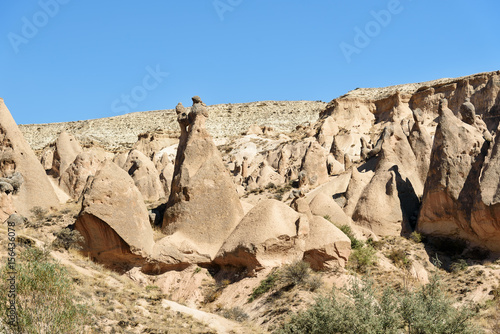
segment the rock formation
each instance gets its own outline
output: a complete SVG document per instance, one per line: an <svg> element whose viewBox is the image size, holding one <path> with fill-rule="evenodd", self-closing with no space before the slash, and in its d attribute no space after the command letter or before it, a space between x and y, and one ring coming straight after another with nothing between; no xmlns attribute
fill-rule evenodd
<svg viewBox="0 0 500 334"><path fill-rule="evenodd" d="M425 234L435 236L443 236L467 240L473 244L499 252L498 239L500 235L498 191L499 177L498 166L498 132L492 150L489 142L484 140L482 131L472 124L472 115L462 110L467 116L462 115L463 122L448 108L447 100L442 100L439 107L440 115L432 150L430 167L426 182L423 200L417 227L419 231Z"/></svg>
<svg viewBox="0 0 500 334"><path fill-rule="evenodd" d="M267 266L276 266L302 258L302 251L296 246L297 228L296 224L300 217L300 214L281 202L274 200L266 200L261 202L248 212L237 227L225 241L216 256L214 262L221 266L227 266L239 268L246 268L250 272L261 269Z"/></svg>
<svg viewBox="0 0 500 334"><path fill-rule="evenodd" d="M59 135L59 136L55 143L55 147L51 172L52 175L57 178L61 176L66 170L69 166L82 151L82 148L77 140L71 135L64 131Z"/></svg>
<svg viewBox="0 0 500 334"><path fill-rule="evenodd" d="M240 223L222 246L213 262L227 270L231 268L243 269L250 273L266 267L272 267L302 259L310 263L312 268L318 270L334 266L344 266L350 254L350 240L335 226L321 217L313 215L306 200L300 196L291 203L295 210L276 200L265 200L260 202L246 214Z"/></svg>
<svg viewBox="0 0 500 334"><path fill-rule="evenodd" d="M143 196L145 200L152 202L158 201L160 198L164 198L165 196L164 186L160 180L159 174L155 167L153 162L141 152L137 150L131 150L128 155L127 159L124 164L123 168L132 178L135 184Z"/></svg>
<svg viewBox="0 0 500 334"><path fill-rule="evenodd" d="M310 143L306 153L302 162L301 171L305 172L307 176L307 184L312 188L320 184L322 184L328 181L327 158L327 154L328 152L315 141Z"/></svg>
<svg viewBox="0 0 500 334"><path fill-rule="evenodd" d="M208 115L207 110L199 97L193 97L193 106L189 115L181 105L176 108L181 131L176 159L171 191L164 217L162 229L168 236L168 241L178 246L186 252L191 254L196 253L213 258L222 244L234 229L242 217L243 212L235 186L223 164L221 156L211 137L205 128L205 122ZM184 248L180 245L189 245Z"/></svg>
<svg viewBox="0 0 500 334"><path fill-rule="evenodd" d="M24 181L15 192L12 193L12 201L17 212L27 217L31 215L30 209L36 206L39 206L47 209L53 206L57 206L59 202L54 190L43 168L23 136L18 127L4 103L3 99L0 100L0 177L15 179L21 180L21 177ZM10 208L7 213L11 211Z"/></svg>
<svg viewBox="0 0 500 334"><path fill-rule="evenodd" d="M141 194L135 185L131 177L123 170L111 161L107 161L102 168L96 174L91 184L84 192L81 212L76 221L74 228L80 232L85 239L82 252L111 268L121 271L125 271L136 266L142 266L146 263L146 259L152 255L154 246L153 233L148 216L148 212Z"/></svg>
<svg viewBox="0 0 500 334"><path fill-rule="evenodd" d="M61 175L59 185L72 199L77 199L81 196L89 177L95 175L98 170L106 159L105 154L100 154L94 150L79 153L74 160L69 166Z"/></svg>

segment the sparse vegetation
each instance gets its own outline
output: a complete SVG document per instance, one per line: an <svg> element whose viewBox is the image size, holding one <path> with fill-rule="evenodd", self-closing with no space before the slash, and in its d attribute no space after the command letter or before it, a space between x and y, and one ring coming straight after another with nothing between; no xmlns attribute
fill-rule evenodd
<svg viewBox="0 0 500 334"><path fill-rule="evenodd" d="M245 321L249 318L248 314L243 311L244 310L239 307L231 307L233 308L226 309L222 309L221 313L225 318L236 321L241 322Z"/></svg>
<svg viewBox="0 0 500 334"><path fill-rule="evenodd" d="M421 243L423 241L423 237L422 234L421 234L416 231L415 231L411 233L409 239L415 242L416 243Z"/></svg>
<svg viewBox="0 0 500 334"><path fill-rule="evenodd" d="M16 284L16 302L18 321L18 328L13 332L26 333L82 333L82 328L88 320L86 306L75 303L70 279L64 267L51 261L48 256L48 251L31 247L20 254L17 265ZM7 324L6 313L7 297L7 288L3 287L0 292L1 317L4 323ZM8 272L7 267L2 267L2 284L7 284Z"/></svg>
<svg viewBox="0 0 500 334"><path fill-rule="evenodd" d="M392 249L388 256L388 258L392 261L394 265L400 268L410 269L412 261L411 260L407 255L407 254L404 249L399 248L395 248L397 249Z"/></svg>
<svg viewBox="0 0 500 334"><path fill-rule="evenodd" d="M361 282L357 280L353 281L350 287L343 290L343 294L338 291L333 291L329 296L320 298L309 309L294 316L274 333L278 334L299 333L323 334L338 333L374 334L383 333L433 334L446 333L464 334L481 333L479 329L474 327L471 321L475 315L475 308L467 306L456 309L452 306L453 302L443 291L439 276L434 275L428 285L412 290L399 291L388 288L380 295L376 294L371 281L365 280Z"/></svg>
<svg viewBox="0 0 500 334"><path fill-rule="evenodd" d="M309 279L311 275L310 265L306 262L302 261L295 261L295 262L283 266L279 273L279 280L283 285L288 286L292 286L305 285Z"/></svg>
<svg viewBox="0 0 500 334"><path fill-rule="evenodd" d="M248 300L248 302L252 302L253 301L270 290L275 286L275 284L279 277L277 272L276 270L272 272L265 278L265 279L260 282L259 286L254 289Z"/></svg>
<svg viewBox="0 0 500 334"><path fill-rule="evenodd" d="M278 270L272 271L265 279L260 282L259 286L254 289L247 302L251 302L253 301L262 295L273 289L279 290L288 289L295 287L301 287L313 292L320 288L323 284L321 276L313 273L308 263L300 260L284 266Z"/></svg>
<svg viewBox="0 0 500 334"><path fill-rule="evenodd" d="M230 281L228 280L222 280L222 281L212 285L205 291L204 296L204 303L206 304L214 302L222 293L222 290L227 287L230 283Z"/></svg>
<svg viewBox="0 0 500 334"><path fill-rule="evenodd" d="M79 250L83 248L79 245L85 241L82 235L76 230L72 230L68 228L64 228L58 232L54 233L56 238L51 245L56 249L63 249L67 250L72 249Z"/></svg>
<svg viewBox="0 0 500 334"><path fill-rule="evenodd" d="M354 249L349 259L349 266L355 270L360 273L365 273L368 269L368 268L372 266L376 263L377 259L375 254L376 252L374 248L368 245L365 246L365 247Z"/></svg>
<svg viewBox="0 0 500 334"><path fill-rule="evenodd" d="M363 248L364 244L363 242L357 239L354 235L350 226L346 225L343 225L338 228L347 236L348 236L351 241L351 248L357 250Z"/></svg>
<svg viewBox="0 0 500 334"><path fill-rule="evenodd" d="M48 213L48 210L43 208L39 206L35 206L30 209L31 214L32 212L32 217L38 222L42 222L46 217Z"/></svg>
<svg viewBox="0 0 500 334"><path fill-rule="evenodd" d="M464 259L459 259L451 264L450 267L451 272L455 273L455 274L465 270L468 268L467 260L466 262Z"/></svg>

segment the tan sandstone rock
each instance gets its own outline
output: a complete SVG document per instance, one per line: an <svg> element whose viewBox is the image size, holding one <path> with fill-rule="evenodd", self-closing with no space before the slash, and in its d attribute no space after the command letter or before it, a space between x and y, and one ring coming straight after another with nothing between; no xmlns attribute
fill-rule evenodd
<svg viewBox="0 0 500 334"><path fill-rule="evenodd" d="M63 172L60 178L59 185L71 198L78 199L81 195L90 176L94 176L103 163L106 159L105 155L95 151L95 149L78 154L77 156L67 169Z"/></svg>
<svg viewBox="0 0 500 334"><path fill-rule="evenodd" d="M66 170L69 166L82 151L82 148L76 138L70 134L69 135L66 131L62 131L59 136L55 143L55 148L51 173L56 178L60 177Z"/></svg>
<svg viewBox="0 0 500 334"><path fill-rule="evenodd" d="M296 246L297 227L296 225L301 215L283 203L272 199L259 202L256 206L249 211L231 234L226 240L215 257L214 263L222 266L241 267L245 267L250 271L259 270L267 266L276 266L302 258L302 251Z"/></svg>
<svg viewBox="0 0 500 334"><path fill-rule="evenodd" d="M431 162L425 186L424 194L418 222L418 231L427 234L474 239L470 221L471 208L475 199L474 192L476 187L472 183L479 178L473 174L480 172L481 151L484 141L482 133L474 127L459 120L448 107L446 100L442 100L439 110L439 124L436 130L431 156Z"/></svg>
<svg viewBox="0 0 500 334"><path fill-rule="evenodd" d="M1 157L0 172L0 177L12 177L17 171L24 180L24 181L12 195L12 201L17 212L27 217L31 216L30 209L36 206L47 208L53 206L57 206L59 202L54 190L42 166L26 141L1 97L0 99L0 153Z"/></svg>
<svg viewBox="0 0 500 334"><path fill-rule="evenodd" d="M153 202L165 197L165 193L164 186L160 180L159 174L155 167L153 162L141 152L137 150L131 150L123 167L133 179L135 184L143 196L145 200Z"/></svg>
<svg viewBox="0 0 500 334"><path fill-rule="evenodd" d="M213 257L226 239L234 229L243 216L243 210L234 185L223 163L222 158L210 135L205 128L205 122L208 115L207 111L199 97L194 97L192 111L188 114L183 106L178 106L177 110L181 133L176 159L171 191L164 217L162 229L168 236L168 241L176 245L185 245L184 249L185 253L196 254L203 256Z"/></svg>
<svg viewBox="0 0 500 334"><path fill-rule="evenodd" d="M75 229L79 231L85 239L82 252L111 268L121 271L127 271L132 267L144 265L147 258L151 256L154 247L153 232L149 221L148 212L141 194L128 174L111 161L107 161L103 167L96 174L89 188L85 190L81 211L75 224Z"/></svg>

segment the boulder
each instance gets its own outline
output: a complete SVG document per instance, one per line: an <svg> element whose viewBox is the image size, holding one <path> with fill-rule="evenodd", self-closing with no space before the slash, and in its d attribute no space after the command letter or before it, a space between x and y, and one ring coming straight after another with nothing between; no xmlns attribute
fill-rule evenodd
<svg viewBox="0 0 500 334"><path fill-rule="evenodd" d="M57 206L59 202L54 190L42 166L26 141L2 99L0 99L0 169L0 177L12 177L17 171L24 180L15 194L12 194L12 201L17 212L25 216L31 216L30 209L36 206L48 209L53 206Z"/></svg>
<svg viewBox="0 0 500 334"><path fill-rule="evenodd" d="M264 161L259 172L259 177L258 175L256 182L257 184L260 188L264 188L272 185L273 187L275 186L279 186L285 183L285 177L284 177L275 171L272 167L267 164L267 161Z"/></svg>
<svg viewBox="0 0 500 334"><path fill-rule="evenodd" d="M227 238L214 259L214 263L224 267L246 268L250 272L261 269L268 266L278 266L301 258L303 253L296 245L296 239L300 214L285 204L276 200L270 199L260 202L248 212L228 238Z"/></svg>
<svg viewBox="0 0 500 334"><path fill-rule="evenodd" d="M234 229L243 216L243 211L237 192L229 174L223 163L221 155L205 127L205 123L208 113L206 108L199 97L193 97L193 106L189 115L181 105L176 110L181 130L170 194L162 226L163 231L174 244L183 244L190 249L185 251L203 256L213 257L226 239Z"/></svg>
<svg viewBox="0 0 500 334"><path fill-rule="evenodd" d="M312 213L314 215L329 219L333 223L337 226L347 225L351 225L351 219L345 213L340 206L336 203L332 197L328 195L324 192L320 192L312 199L309 205Z"/></svg>
<svg viewBox="0 0 500 334"><path fill-rule="evenodd" d="M111 161L107 161L102 168L96 174L91 184L84 192L81 211L75 223L75 229L81 233L85 240L82 251L93 259L113 269L123 272L137 266L142 266L146 263L146 259L152 255L154 246L153 231L149 223L148 212L142 196L131 177L122 169Z"/></svg>
<svg viewBox="0 0 500 334"><path fill-rule="evenodd" d="M309 223L309 233L306 239L305 250L303 256L303 260L309 263L312 269L317 270L323 270L327 268L344 267L348 260L351 252L351 241L343 232L334 225L322 217L314 216Z"/></svg>

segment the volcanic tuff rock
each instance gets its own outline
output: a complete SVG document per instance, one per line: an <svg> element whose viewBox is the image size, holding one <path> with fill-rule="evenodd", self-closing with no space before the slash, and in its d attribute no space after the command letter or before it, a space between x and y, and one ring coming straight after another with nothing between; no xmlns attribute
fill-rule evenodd
<svg viewBox="0 0 500 334"><path fill-rule="evenodd" d="M98 171L89 187L85 190L82 205L82 209L75 223L75 229L79 231L85 239L82 252L89 254L92 258L110 267L120 271L125 271L135 266L142 266L146 263L146 259L153 253L154 242L152 229L149 221L148 212L141 194L128 174L113 162L107 161L102 168Z"/></svg>
<svg viewBox="0 0 500 334"><path fill-rule="evenodd" d="M214 262L219 265L228 267L240 267L247 268L248 271L259 270L266 266L277 266L281 264L293 261L301 258L303 253L297 245L297 224L301 215L288 206L276 200L266 200L260 202L248 212L224 243L218 252Z"/></svg>
<svg viewBox="0 0 500 334"><path fill-rule="evenodd" d="M137 150L131 150L128 155L127 160L122 168L131 176L135 184L143 196L145 200L153 202L165 197L164 187L160 179L159 174L155 167L153 162L141 152Z"/></svg>
<svg viewBox="0 0 500 334"><path fill-rule="evenodd" d="M97 149L92 149L78 154L74 160L62 174L60 178L59 185L72 199L77 199L81 196L89 177L93 176L101 166L106 159L106 153Z"/></svg>
<svg viewBox="0 0 500 334"><path fill-rule="evenodd" d="M58 205L59 201L49 180L43 168L23 136L1 97L0 100L0 177L12 177L17 171L24 180L16 192L12 196L12 200L16 211L24 216L30 216L30 209L36 206L47 208Z"/></svg>
<svg viewBox="0 0 500 334"><path fill-rule="evenodd" d="M180 105L177 109L181 133L177 153L171 191L164 217L162 228L163 232L169 235L169 241L181 248L193 248L188 251L212 258L243 216L243 212L235 186L231 180L228 172L223 164L221 155L204 125L209 112L198 97L193 97L193 106L189 113ZM190 246L180 247L181 244Z"/></svg>
<svg viewBox="0 0 500 334"><path fill-rule="evenodd" d="M69 166L82 151L82 148L77 140L71 135L64 131L59 135L59 136L55 143L55 148L53 157L52 162L53 162L52 166L51 173L56 178L61 176L66 170Z"/></svg>
<svg viewBox="0 0 500 334"><path fill-rule="evenodd" d="M498 160L498 130L492 150L489 141L485 141L481 129L459 119L449 108L446 100L442 100L439 109L440 116L431 154L431 162L425 188L424 196L417 227L419 231L428 235L460 238L495 251L500 251L500 247L498 241L500 237L499 194L500 175Z"/></svg>

